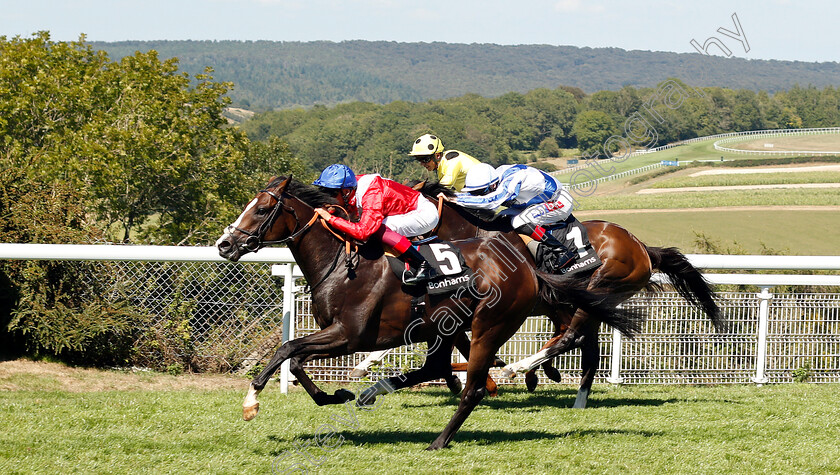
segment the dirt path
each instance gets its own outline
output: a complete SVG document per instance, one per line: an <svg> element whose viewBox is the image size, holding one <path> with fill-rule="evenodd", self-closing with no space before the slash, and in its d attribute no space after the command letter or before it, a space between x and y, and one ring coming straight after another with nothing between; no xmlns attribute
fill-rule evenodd
<svg viewBox="0 0 840 475"><path fill-rule="evenodd" d="M244 378L218 374L187 374L175 376L147 371L133 371L105 370L71 367L62 364L19 359L10 361L0 361L0 392L10 390L60 390L72 392L88 392L114 390L149 390L153 391L168 390L246 389L249 381Z"/></svg>
<svg viewBox="0 0 840 475"><path fill-rule="evenodd" d="M737 168L713 169L696 172L688 175L692 177L710 175L746 174L759 174L782 173L798 173L824 171L840 171L840 165L819 165L819 166L779 167L773 167L751 168L743 169Z"/></svg>
<svg viewBox="0 0 840 475"><path fill-rule="evenodd" d="M730 207L685 208L659 209L630 209L608 210L588 210L574 211L574 215L579 218L594 218L600 215L611 214L659 213L679 213L702 212L706 213L711 212L742 211L769 211L782 209L792 211L827 211L840 212L840 206L734 206Z"/></svg>
<svg viewBox="0 0 840 475"><path fill-rule="evenodd" d="M658 194L667 193L690 192L730 191L743 190L774 189L817 189L840 188L840 183L810 183L808 184L777 184L755 185L740 185L718 186L703 186L670 188L649 188L636 191L635 194Z"/></svg>

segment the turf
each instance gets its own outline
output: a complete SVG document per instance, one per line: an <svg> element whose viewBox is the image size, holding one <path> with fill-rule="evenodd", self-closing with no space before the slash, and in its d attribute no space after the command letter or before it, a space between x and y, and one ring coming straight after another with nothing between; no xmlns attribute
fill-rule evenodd
<svg viewBox="0 0 840 475"><path fill-rule="evenodd" d="M762 254L769 250L774 250L786 255L836 255L840 246L840 211L834 209L820 210L763 209L758 208L750 210L734 209L695 210L688 212L672 211L650 212L582 211L574 213L580 220L599 219L610 221L622 225L645 243L652 246L675 246L688 253L707 253L707 249L697 243L699 235L716 243L719 247L750 254Z"/></svg>
<svg viewBox="0 0 840 475"><path fill-rule="evenodd" d="M520 387L503 388L500 397L485 400L466 422L449 449L432 452L424 450L445 426L457 402L444 388L425 388L386 395L373 411L360 411L351 406L317 407L300 389L283 396L273 384L261 396L262 412L253 422L240 420L241 391L112 391L81 393L58 391L4 391L0 432L0 469L5 473L244 473L267 473L306 468L325 473L749 473L826 473L840 471L840 410L835 403L838 385L791 384L765 387L745 386L695 387L675 386L595 387L589 410L571 410L574 388L553 386L531 394Z"/></svg>

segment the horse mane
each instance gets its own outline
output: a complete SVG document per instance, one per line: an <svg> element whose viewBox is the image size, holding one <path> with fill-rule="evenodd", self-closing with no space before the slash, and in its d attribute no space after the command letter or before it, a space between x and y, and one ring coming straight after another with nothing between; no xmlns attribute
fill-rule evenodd
<svg viewBox="0 0 840 475"><path fill-rule="evenodd" d="M314 208L322 207L325 205L337 205L338 201L332 196L322 191L315 186L306 184L292 179L289 184L286 190L288 193L296 197L308 205ZM267 187L270 188L274 187L287 178L282 176L276 178L269 183Z"/></svg>
<svg viewBox="0 0 840 475"><path fill-rule="evenodd" d="M512 230L509 218L498 215L492 210L470 208L464 207L452 202L446 202L444 203L456 211L470 223L484 230L508 232ZM443 193L446 197L455 197L456 193L450 188L443 185L436 181L426 181L420 190L422 194L435 199L439 193Z"/></svg>

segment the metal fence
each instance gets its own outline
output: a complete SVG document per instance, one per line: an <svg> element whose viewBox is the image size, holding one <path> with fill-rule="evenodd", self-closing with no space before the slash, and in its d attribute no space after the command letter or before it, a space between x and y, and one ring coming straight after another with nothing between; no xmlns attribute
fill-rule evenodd
<svg viewBox="0 0 840 475"><path fill-rule="evenodd" d="M792 129L752 131L714 141L713 147L719 151L752 155L766 155L779 156L802 155L814 156L815 155L839 155L840 151L812 151L754 150L731 148L722 145L742 142L759 138L768 138L798 135L812 135L835 134L840 133L840 128L834 127L832 128Z"/></svg>
<svg viewBox="0 0 840 475"><path fill-rule="evenodd" d="M775 295L770 301L768 318L769 328L765 341L767 348L764 365L759 364L761 297L759 293L720 292L722 308L732 327L726 334L716 334L707 319L674 292L640 293L624 305L645 308L650 313L641 333L631 341L605 327L600 330L601 363L595 381L631 384L686 384L771 383L792 382L797 375L813 382L840 382L840 293ZM535 353L552 336L553 326L546 317L529 317L520 329L498 352L498 356L509 363ZM419 367L425 347L401 347L389 354L380 366L374 368L369 379L374 380ZM309 373L319 381L352 382L347 373L366 355L354 355L307 364ZM553 359L553 364L562 374L564 383L576 384L580 376L580 351L576 351ZM302 294L297 299L297 337L317 330L309 306L309 295ZM514 380L499 379L500 384L521 383L522 379ZM538 370L541 382L550 383ZM460 355L453 353L453 362L459 361ZM762 365L764 377L758 374Z"/></svg>
<svg viewBox="0 0 840 475"><path fill-rule="evenodd" d="M149 246L35 246L0 244L0 259L92 260L100 283L104 276L111 284L114 298L127 299L133 306L149 316L148 325L136 342L137 362L160 368L171 361L182 362L192 369L245 372L266 361L285 338L302 336L318 329L313 319L309 296L296 286L290 252L284 249L264 250L235 265L221 260L213 248L164 248ZM706 274L715 283L756 285L759 292L720 292L722 308L733 329L727 334L715 334L706 318L675 293L640 293L624 305L646 308L649 317L640 336L630 341L604 328L601 333L601 365L595 381L634 384L667 384L778 383L806 377L812 382L840 382L840 293L770 293L778 285L840 285L840 276ZM693 264L705 268L782 269L840 269L840 257L689 255ZM546 317L530 317L498 354L509 363L536 352L554 331ZM307 368L316 381L349 381L348 372L366 355L356 355L309 363ZM417 346L395 350L369 377L375 379L419 367L425 348ZM554 364L564 376L564 382L575 383L579 377L580 359L576 352L556 358ZM271 266L270 261L287 264Z"/></svg>

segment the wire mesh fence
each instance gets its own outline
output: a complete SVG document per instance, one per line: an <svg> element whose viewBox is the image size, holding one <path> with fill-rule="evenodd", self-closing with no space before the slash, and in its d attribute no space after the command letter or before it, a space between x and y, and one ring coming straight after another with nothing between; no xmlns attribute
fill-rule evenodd
<svg viewBox="0 0 840 475"><path fill-rule="evenodd" d="M268 264L260 263L110 261L93 264L99 285L104 275L110 283L109 297L126 300L146 316L148 324L134 345L135 364L159 368L178 363L193 371L244 372L267 361L282 341L283 293ZM600 330L601 363L595 382L604 382L610 377L613 352L621 351L619 374L626 384L705 384L750 383L756 375L760 297L754 292L721 292L722 309L732 326L728 334L715 334L707 319L674 292L641 293L624 304L646 310L649 316L640 335L633 340L618 338L607 327ZM767 332L766 379L774 383L807 380L815 382L840 382L840 293L792 293L774 295L770 302ZM552 335L554 328L547 318L529 317L516 335L499 350L498 356L509 363L536 352ZM424 359L424 345L398 348L371 370L371 381L420 367ZM349 382L349 371L367 355L359 354L308 363L307 368L315 381ZM298 294L295 303L295 336L300 337L317 330L308 294ZM575 383L580 375L579 350L552 360L567 383ZM453 353L453 361L459 361L458 353Z"/></svg>
<svg viewBox="0 0 840 475"><path fill-rule="evenodd" d="M234 371L246 369L263 360L265 356L280 344L282 323L282 292L270 275L270 266L259 263L158 262L117 261L95 263L100 275L107 275L112 280L112 298L126 298L138 311L148 315L148 326L135 343L135 364L157 368L165 368L174 364L196 371Z"/></svg>
<svg viewBox="0 0 840 475"><path fill-rule="evenodd" d="M619 373L624 384L706 384L751 383L756 373L759 311L759 300L756 293L728 292L720 294L723 312L730 323L729 332L717 334L705 316L674 292L640 293L624 305L647 310L649 316L640 334L633 340L618 338L605 326L600 329L599 341L601 358L595 382L606 382L611 372L610 361L615 345L620 345L621 355ZM840 382L840 294L780 294L771 303L767 362L769 382L780 383L801 379L816 382ZM536 353L553 334L553 325L545 316L528 317L519 330L498 352L498 356L509 363ZM371 371L369 378L373 380L417 368L422 364L425 346L416 345L396 349ZM350 382L349 371L366 356L357 354L308 364L308 371L319 381ZM563 383L576 383L580 377L580 351L576 350L551 361L561 374ZM318 330L311 315L308 295L299 295L297 303L296 335L301 336ZM522 382L502 379L496 382L504 384ZM540 383L551 382L539 372ZM452 362L462 361L455 351Z"/></svg>

